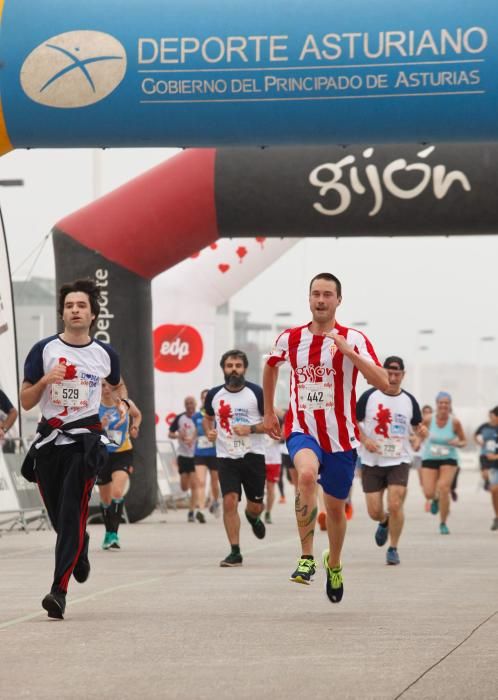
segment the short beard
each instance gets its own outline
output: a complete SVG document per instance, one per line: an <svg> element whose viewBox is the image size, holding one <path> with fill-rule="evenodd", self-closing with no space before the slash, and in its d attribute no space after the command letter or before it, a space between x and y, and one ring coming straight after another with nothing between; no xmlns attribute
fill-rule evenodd
<svg viewBox="0 0 498 700"><path fill-rule="evenodd" d="M232 388L240 388L244 385L245 381L244 375L239 375L231 373L232 374L228 374L224 373L225 381L225 386Z"/></svg>

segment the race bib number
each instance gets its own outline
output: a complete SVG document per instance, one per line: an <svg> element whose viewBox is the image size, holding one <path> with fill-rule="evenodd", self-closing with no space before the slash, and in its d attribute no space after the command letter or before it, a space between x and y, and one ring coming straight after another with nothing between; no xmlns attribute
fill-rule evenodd
<svg viewBox="0 0 498 700"><path fill-rule="evenodd" d="M117 430L106 430L108 438L118 445L121 445L123 438L123 434L121 431Z"/></svg>
<svg viewBox="0 0 498 700"><path fill-rule="evenodd" d="M243 457L246 453L250 451L251 447L251 441L249 436L235 436L230 438L227 445L227 450L231 457Z"/></svg>
<svg viewBox="0 0 498 700"><path fill-rule="evenodd" d="M334 399L333 384L329 382L317 382L315 383L304 383L298 385L298 409L302 411L310 411L330 409L334 407Z"/></svg>
<svg viewBox="0 0 498 700"><path fill-rule="evenodd" d="M200 449L209 449L213 447L213 443L205 436L200 436L197 441L197 448Z"/></svg>
<svg viewBox="0 0 498 700"><path fill-rule="evenodd" d="M446 446L442 445L432 444L430 447L430 451L431 455L438 458L447 457L450 453L450 449Z"/></svg>
<svg viewBox="0 0 498 700"><path fill-rule="evenodd" d="M400 457L402 453L403 441L399 438L392 438L385 438L378 441L380 446L381 454L383 457L390 458L395 458Z"/></svg>
<svg viewBox="0 0 498 700"><path fill-rule="evenodd" d="M497 444L495 440L487 440L485 444L485 451L488 453L495 453L497 448Z"/></svg>
<svg viewBox="0 0 498 700"><path fill-rule="evenodd" d="M89 392L89 382L86 380L65 380L51 384L51 399L53 404L60 406L76 408L84 408L88 406Z"/></svg>

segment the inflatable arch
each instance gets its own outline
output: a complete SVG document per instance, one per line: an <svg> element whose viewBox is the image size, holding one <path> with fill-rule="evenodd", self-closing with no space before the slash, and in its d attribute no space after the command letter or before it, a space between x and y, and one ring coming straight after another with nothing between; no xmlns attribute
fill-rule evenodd
<svg viewBox="0 0 498 700"><path fill-rule="evenodd" d="M122 0L43 0L0 0L0 149L44 147L194 146L327 144L468 141L490 141L498 139L498 12L495 0L447 0L400 3L390 0L373 3L369 0L314 0L312 4L297 0L219 0L208 8L205 0L126 0L126 12Z"/></svg>
<svg viewBox="0 0 498 700"><path fill-rule="evenodd" d="M267 238L288 236L409 235L495 233L498 229L496 162L498 158L498 145L468 145L414 147L410 146L248 149L186 150L57 223L54 232L57 283L85 275L93 276L101 286L103 306L97 329L100 339L112 342L121 353L130 393L145 412L144 429L138 446L144 468L138 471L128 502L131 519L143 518L155 507L156 489L154 439L154 397L151 279L223 237ZM182 290L196 285L195 267L177 269L174 288L166 286L163 293L175 296L180 304Z"/></svg>

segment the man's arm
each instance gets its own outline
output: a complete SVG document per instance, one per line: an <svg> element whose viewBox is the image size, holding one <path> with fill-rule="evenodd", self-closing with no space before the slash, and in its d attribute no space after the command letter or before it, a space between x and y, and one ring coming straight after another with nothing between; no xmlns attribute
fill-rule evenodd
<svg viewBox="0 0 498 700"><path fill-rule="evenodd" d="M217 431L215 428L215 417L210 415L206 414L203 419L202 423L205 435L211 442L215 441L217 437Z"/></svg>
<svg viewBox="0 0 498 700"><path fill-rule="evenodd" d="M343 336L336 332L332 332L324 334L333 340L339 350L344 356L349 358L353 364L363 376L368 383L381 391L387 391L389 384L387 371L373 362L359 355Z"/></svg>
<svg viewBox="0 0 498 700"><path fill-rule="evenodd" d="M412 426L414 431L419 438L421 438L421 440L425 440L429 435L429 431L426 425L422 422L414 426Z"/></svg>
<svg viewBox="0 0 498 700"><path fill-rule="evenodd" d="M171 424L169 428L169 432L168 435L169 439L176 439L178 438L179 428L179 416L177 415Z"/></svg>
<svg viewBox="0 0 498 700"><path fill-rule="evenodd" d="M130 434L135 438L138 436L138 432L142 421L142 414L136 405L132 400L128 398L127 400L129 404L129 415L131 419L131 425L129 429Z"/></svg>
<svg viewBox="0 0 498 700"><path fill-rule="evenodd" d="M121 376L117 384L112 384L108 379L106 380L111 389L111 395L116 404L117 409L120 415L120 420L115 425L116 428L124 424L126 420L128 412L130 408L130 403L127 398L127 388Z"/></svg>
<svg viewBox="0 0 498 700"><path fill-rule="evenodd" d="M18 415L18 411L12 406L8 412L5 419L0 421L0 440L4 438L5 435L10 428L14 423Z"/></svg>
<svg viewBox="0 0 498 700"><path fill-rule="evenodd" d="M474 440L478 445L482 447L484 444L484 440L483 436L481 432L484 427L482 423L476 430L474 433Z"/></svg>
<svg viewBox="0 0 498 700"><path fill-rule="evenodd" d="M266 432L272 439L281 440L281 430L279 421L275 411L274 400L279 370L278 366L271 366L266 364L263 371L263 387L264 407L263 430L260 432Z"/></svg>
<svg viewBox="0 0 498 700"><path fill-rule="evenodd" d="M39 403L46 387L56 382L63 381L66 370L66 366L60 363L56 365L38 381L34 384L27 381L23 382L21 387L20 398L21 405L24 410L30 410Z"/></svg>
<svg viewBox="0 0 498 700"><path fill-rule="evenodd" d="M260 433L265 433L264 422L259 423L250 425L238 424L233 425L233 430L236 435L241 436L247 436L251 434Z"/></svg>
<svg viewBox="0 0 498 700"><path fill-rule="evenodd" d="M358 427L360 435L360 441L363 446L370 452L375 453L381 453L380 446L374 439L367 436L365 432L363 431L362 426L358 423Z"/></svg>

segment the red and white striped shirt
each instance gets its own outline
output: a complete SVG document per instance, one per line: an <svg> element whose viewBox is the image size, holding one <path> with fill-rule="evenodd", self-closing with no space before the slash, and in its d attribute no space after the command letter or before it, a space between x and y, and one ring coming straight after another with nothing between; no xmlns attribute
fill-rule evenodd
<svg viewBox="0 0 498 700"><path fill-rule="evenodd" d="M286 439L292 432L309 433L326 452L338 452L350 450L359 446L359 433L356 422L356 394L355 389L358 371L350 359L344 356L330 338L312 333L308 325L286 330L278 338L267 360L268 365L274 367L287 361L291 364L290 401L284 428ZM341 326L336 322L334 329L344 337L360 356L375 364L380 365L373 347L367 337L358 330Z"/></svg>

